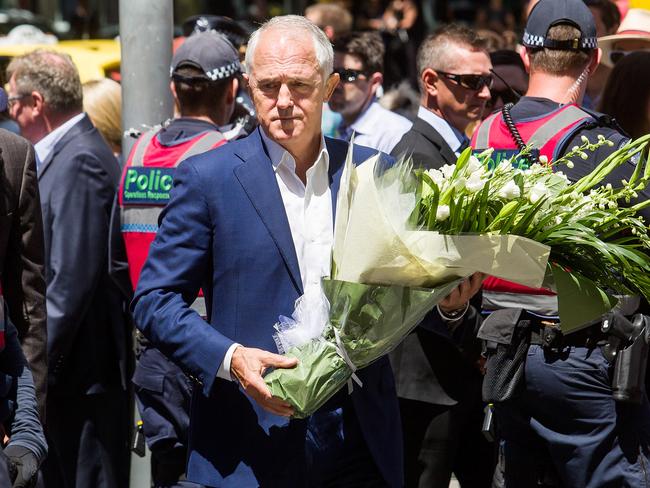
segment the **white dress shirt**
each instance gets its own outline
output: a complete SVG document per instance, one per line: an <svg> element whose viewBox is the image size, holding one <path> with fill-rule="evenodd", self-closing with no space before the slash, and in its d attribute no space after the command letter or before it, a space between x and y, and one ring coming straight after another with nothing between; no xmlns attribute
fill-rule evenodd
<svg viewBox="0 0 650 488"><path fill-rule="evenodd" d="M392 150L402 138L404 134L410 130L412 123L406 118L382 107L375 99L359 116L348 128L343 124L338 128L342 138L349 141L353 132L355 135L354 143L375 149L389 154Z"/></svg>
<svg viewBox="0 0 650 488"><path fill-rule="evenodd" d="M322 136L320 149L316 160L306 173L305 185L296 174L296 163L290 153L277 143L270 139L261 131L263 141L266 147L272 163L285 211L287 216L301 275L304 293L313 287L320 287L321 277L330 277L331 267L331 251L333 243L333 216L331 191L329 185L329 156ZM218 377L231 380L230 365L233 351L240 344L233 344L227 352L217 373Z"/></svg>
<svg viewBox="0 0 650 488"><path fill-rule="evenodd" d="M37 167L40 167L40 164L46 160L56 145L70 129L84 117L85 113L81 113L74 116L55 129L34 145L34 147L37 157Z"/></svg>
<svg viewBox="0 0 650 488"><path fill-rule="evenodd" d="M436 130L449 146L452 151L458 156L460 155L460 149L462 144L468 142L468 138L463 133L452 126L444 119L422 106L420 106L418 112L418 117L428 123Z"/></svg>

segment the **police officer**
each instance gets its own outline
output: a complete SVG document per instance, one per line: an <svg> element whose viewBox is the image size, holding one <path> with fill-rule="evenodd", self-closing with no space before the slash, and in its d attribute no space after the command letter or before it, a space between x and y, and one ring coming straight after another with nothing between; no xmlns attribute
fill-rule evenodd
<svg viewBox="0 0 650 488"><path fill-rule="evenodd" d="M174 169L185 159L224 144L230 139L242 135L241 126L226 126L233 112L241 68L237 51L224 36L213 31L194 33L178 48L172 60L171 73L171 87L181 116L162 129L148 131L139 138L127 159L119 190L119 215L114 212L113 229L119 223L122 241L112 236L112 275L130 299L157 229L158 216L169 198ZM152 454L152 478L155 487L198 486L184 480L191 382L176 365L169 361L162 353L140 338L140 351L133 379L137 402L143 422L142 427L145 438ZM202 315L206 314L203 296L193 305ZM126 268L122 254L125 249L129 276L125 278Z"/></svg>
<svg viewBox="0 0 650 488"><path fill-rule="evenodd" d="M649 481L650 408L644 392L640 405L616 403L612 394L611 380L612 366L601 349L609 340L597 323L564 337L558 330L557 298L548 290L533 290L491 279L484 283L483 308L494 311L485 321L479 333L488 346L487 372L483 390L488 399L496 401L496 415L502 442L506 487L561 486L567 487L646 486ZM581 143L583 135L594 143L601 134L614 145L603 145L585 160L576 157L573 168L561 167L572 182L592 171L599 162L628 140L609 118L580 108L589 76L597 67L602 53L597 46L596 27L591 13L581 0L541 0L530 13L523 38L523 60L531 79L526 96L487 118L474 134L472 144L475 149L494 147L499 154L509 156L529 144L535 148L534 157L555 159ZM629 162L610 175L608 181L615 185L632 174L635 165ZM632 304L625 312L635 312Z"/></svg>

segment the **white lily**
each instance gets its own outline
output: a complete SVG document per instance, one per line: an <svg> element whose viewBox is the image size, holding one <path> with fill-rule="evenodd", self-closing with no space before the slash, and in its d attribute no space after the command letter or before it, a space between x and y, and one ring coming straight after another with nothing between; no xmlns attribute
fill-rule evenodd
<svg viewBox="0 0 650 488"><path fill-rule="evenodd" d="M549 192L548 188L546 186L542 181L538 181L530 190L529 194L529 198L530 202L534 204L538 202L542 198L548 196Z"/></svg>
<svg viewBox="0 0 650 488"><path fill-rule="evenodd" d="M497 195L502 198L507 200L511 200L520 196L520 188L513 180L509 180L498 192Z"/></svg>
<svg viewBox="0 0 650 488"><path fill-rule="evenodd" d="M436 220L439 221L443 221L447 219L450 215L450 209L448 205L439 205L436 210Z"/></svg>
<svg viewBox="0 0 650 488"><path fill-rule="evenodd" d="M469 193L475 193L483 189L487 181L483 179L481 173L477 172L472 173L465 183L465 187Z"/></svg>

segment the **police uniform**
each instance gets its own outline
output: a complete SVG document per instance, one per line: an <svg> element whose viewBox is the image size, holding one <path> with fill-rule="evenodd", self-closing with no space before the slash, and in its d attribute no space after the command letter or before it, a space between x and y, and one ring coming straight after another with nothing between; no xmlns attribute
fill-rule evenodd
<svg viewBox="0 0 650 488"><path fill-rule="evenodd" d="M219 127L207 121L188 117L182 117L174 120L165 128L149 131L142 135L134 146L125 164L118 195L121 233L128 261L128 271L132 288L136 287L141 270L157 231L159 215L169 198L175 168L183 161L193 156L221 146L229 140L243 135L241 126ZM190 401L192 393L192 379L139 335L139 350L133 380L137 403L143 423L142 430L146 441L152 453L152 474L154 486L173 487L192 487L199 486L184 479L186 465ZM187 64L201 68L209 78L216 80L229 78L239 71L239 63L236 51L222 36L213 32L194 34L178 49L172 61L172 77L177 67ZM192 305L202 316L206 317L206 307L202 293Z"/></svg>
<svg viewBox="0 0 650 488"><path fill-rule="evenodd" d="M549 290L533 290L491 279L485 282L483 309L491 313L485 321L479 335L488 345L488 360L484 391L489 400L499 400L495 409L505 464L505 487L512 488L540 486L589 487L618 486L646 486L649 481L650 407L645 393L640 405L616 403L613 397L611 385L612 366L604 356L601 347L607 340L597 323L565 336L558 332L557 298ZM559 157L576 145L581 146L583 135L593 142L601 135L613 142L613 147L602 146L585 160L576 157L573 168L561 167L572 182L589 173L607 156L628 140L605 116L584 111L575 105L561 105L546 98L524 97L508 110L511 120L524 143L531 144L550 159ZM591 15L583 3L576 0L542 0L531 13L523 41L528 48L541 47L548 28L560 20L569 21L582 30L581 48L594 49L595 29ZM476 150L494 146L495 152L516 150L518 145L501 112L490 116L477 130L471 143ZM627 163L611 173L605 182L618 183L632 174L635 164ZM650 196L646 191L639 197L644 199Z"/></svg>

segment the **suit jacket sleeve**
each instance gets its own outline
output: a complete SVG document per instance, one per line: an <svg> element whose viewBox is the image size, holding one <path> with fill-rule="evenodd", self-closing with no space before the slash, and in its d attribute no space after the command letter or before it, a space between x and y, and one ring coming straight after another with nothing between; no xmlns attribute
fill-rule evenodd
<svg viewBox="0 0 650 488"><path fill-rule="evenodd" d="M17 338L16 330L9 319L6 323L5 337L7 345L0 355L0 371L12 378L16 385L15 397L11 398L15 405L14 412L8 429L10 436L10 444L19 445L31 450L40 462L44 459L47 452L47 445L39 417L32 374L29 368L25 357Z"/></svg>
<svg viewBox="0 0 650 488"><path fill-rule="evenodd" d="M108 259L109 267L109 275L121 292L125 300L131 301L133 297L133 289L128 267L128 259L124 240L122 236L120 224L120 207L116 194L113 204L111 212L109 235L109 255Z"/></svg>
<svg viewBox="0 0 650 488"><path fill-rule="evenodd" d="M47 383L47 342L45 294L43 230L34 151L32 146L26 141L16 138L16 143L8 143L3 150L4 164L15 168L16 184L12 190L18 193L18 202L12 221L2 279L3 291L9 310L9 315L18 332L18 336L33 373L41 414L43 416Z"/></svg>
<svg viewBox="0 0 650 488"><path fill-rule="evenodd" d="M202 285L206 284L204 289L209 290L214 271L212 263L213 223L214 215L204 196L215 189L203 188L203 180L189 158L176 169L171 199L161 215L161 224L142 271L131 307L136 325L153 344L191 375L203 384L203 394L209 395L219 367L228 349L234 342L209 325L190 307ZM222 263L225 267L231 263Z"/></svg>
<svg viewBox="0 0 650 488"><path fill-rule="evenodd" d="M91 294L98 286L107 265L109 219L116 184L96 156L86 151L81 151L72 160L51 163L57 165L55 188L50 201L52 234L49 251L49 278L47 290L48 334L48 350L51 365L60 365L72 347L79 327L88 312Z"/></svg>

